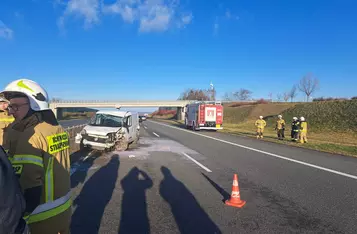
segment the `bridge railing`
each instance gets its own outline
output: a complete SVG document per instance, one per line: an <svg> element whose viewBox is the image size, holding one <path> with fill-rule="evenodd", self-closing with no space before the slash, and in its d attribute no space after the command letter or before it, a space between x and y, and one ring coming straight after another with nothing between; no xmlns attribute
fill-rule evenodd
<svg viewBox="0 0 357 234"><path fill-rule="evenodd" d="M194 100L51 100L50 103L132 103L153 102L194 102Z"/></svg>

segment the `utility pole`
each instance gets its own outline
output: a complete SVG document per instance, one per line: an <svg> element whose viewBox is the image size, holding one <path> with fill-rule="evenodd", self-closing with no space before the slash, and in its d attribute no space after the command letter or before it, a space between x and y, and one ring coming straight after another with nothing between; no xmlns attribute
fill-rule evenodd
<svg viewBox="0 0 357 234"><path fill-rule="evenodd" d="M211 80L210 85L211 99L213 101L215 101L215 91L214 86Z"/></svg>

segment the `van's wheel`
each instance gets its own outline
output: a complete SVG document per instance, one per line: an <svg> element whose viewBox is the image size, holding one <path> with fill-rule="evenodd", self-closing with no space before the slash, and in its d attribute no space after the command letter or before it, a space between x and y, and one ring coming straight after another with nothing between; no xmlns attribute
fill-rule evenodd
<svg viewBox="0 0 357 234"><path fill-rule="evenodd" d="M135 140L133 142L134 145L137 145L140 137L140 133L138 133Z"/></svg>
<svg viewBox="0 0 357 234"><path fill-rule="evenodd" d="M79 148L80 146L80 151L82 151L86 149L83 143L83 140L81 140L80 144Z"/></svg>
<svg viewBox="0 0 357 234"><path fill-rule="evenodd" d="M126 151L128 149L129 145L125 140L124 141L120 141L115 144L115 150L118 151Z"/></svg>

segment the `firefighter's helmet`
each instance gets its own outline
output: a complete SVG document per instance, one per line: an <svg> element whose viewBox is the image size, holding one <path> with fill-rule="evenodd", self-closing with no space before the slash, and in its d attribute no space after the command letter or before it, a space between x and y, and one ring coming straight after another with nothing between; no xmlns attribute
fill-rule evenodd
<svg viewBox="0 0 357 234"><path fill-rule="evenodd" d="M27 79L20 79L12 82L7 85L2 93L9 100L8 96L12 97L12 94L20 93L25 95L28 97L30 104L31 109L35 111L39 111L51 109L49 107L49 98L47 93L45 89L44 89L37 83L31 80Z"/></svg>

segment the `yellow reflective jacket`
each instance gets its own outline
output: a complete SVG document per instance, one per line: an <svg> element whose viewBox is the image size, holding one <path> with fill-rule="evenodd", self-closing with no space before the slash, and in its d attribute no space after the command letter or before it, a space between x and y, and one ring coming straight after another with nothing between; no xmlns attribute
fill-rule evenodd
<svg viewBox="0 0 357 234"><path fill-rule="evenodd" d="M14 119L12 115L9 115L7 111L0 111L0 145L3 145L3 138L4 132L9 125L14 121Z"/></svg>
<svg viewBox="0 0 357 234"><path fill-rule="evenodd" d="M13 124L11 129L8 133L4 148L8 150L9 157L16 174L19 178L20 184L26 200L26 207L25 218L30 227L31 233L35 234L40 233L57 233L68 228L71 214L70 175L70 165L69 136L58 123L52 112L44 111L46 112L38 112L23 120ZM38 196L33 195L38 193Z"/></svg>
<svg viewBox="0 0 357 234"><path fill-rule="evenodd" d="M300 123L300 131L303 132L307 132L307 122L303 121Z"/></svg>
<svg viewBox="0 0 357 234"><path fill-rule="evenodd" d="M264 128L266 125L266 121L262 119L258 119L255 123L255 126L258 128Z"/></svg>
<svg viewBox="0 0 357 234"><path fill-rule="evenodd" d="M277 119L276 125L276 129L283 129L285 126L285 120L283 119L279 119L278 121Z"/></svg>

